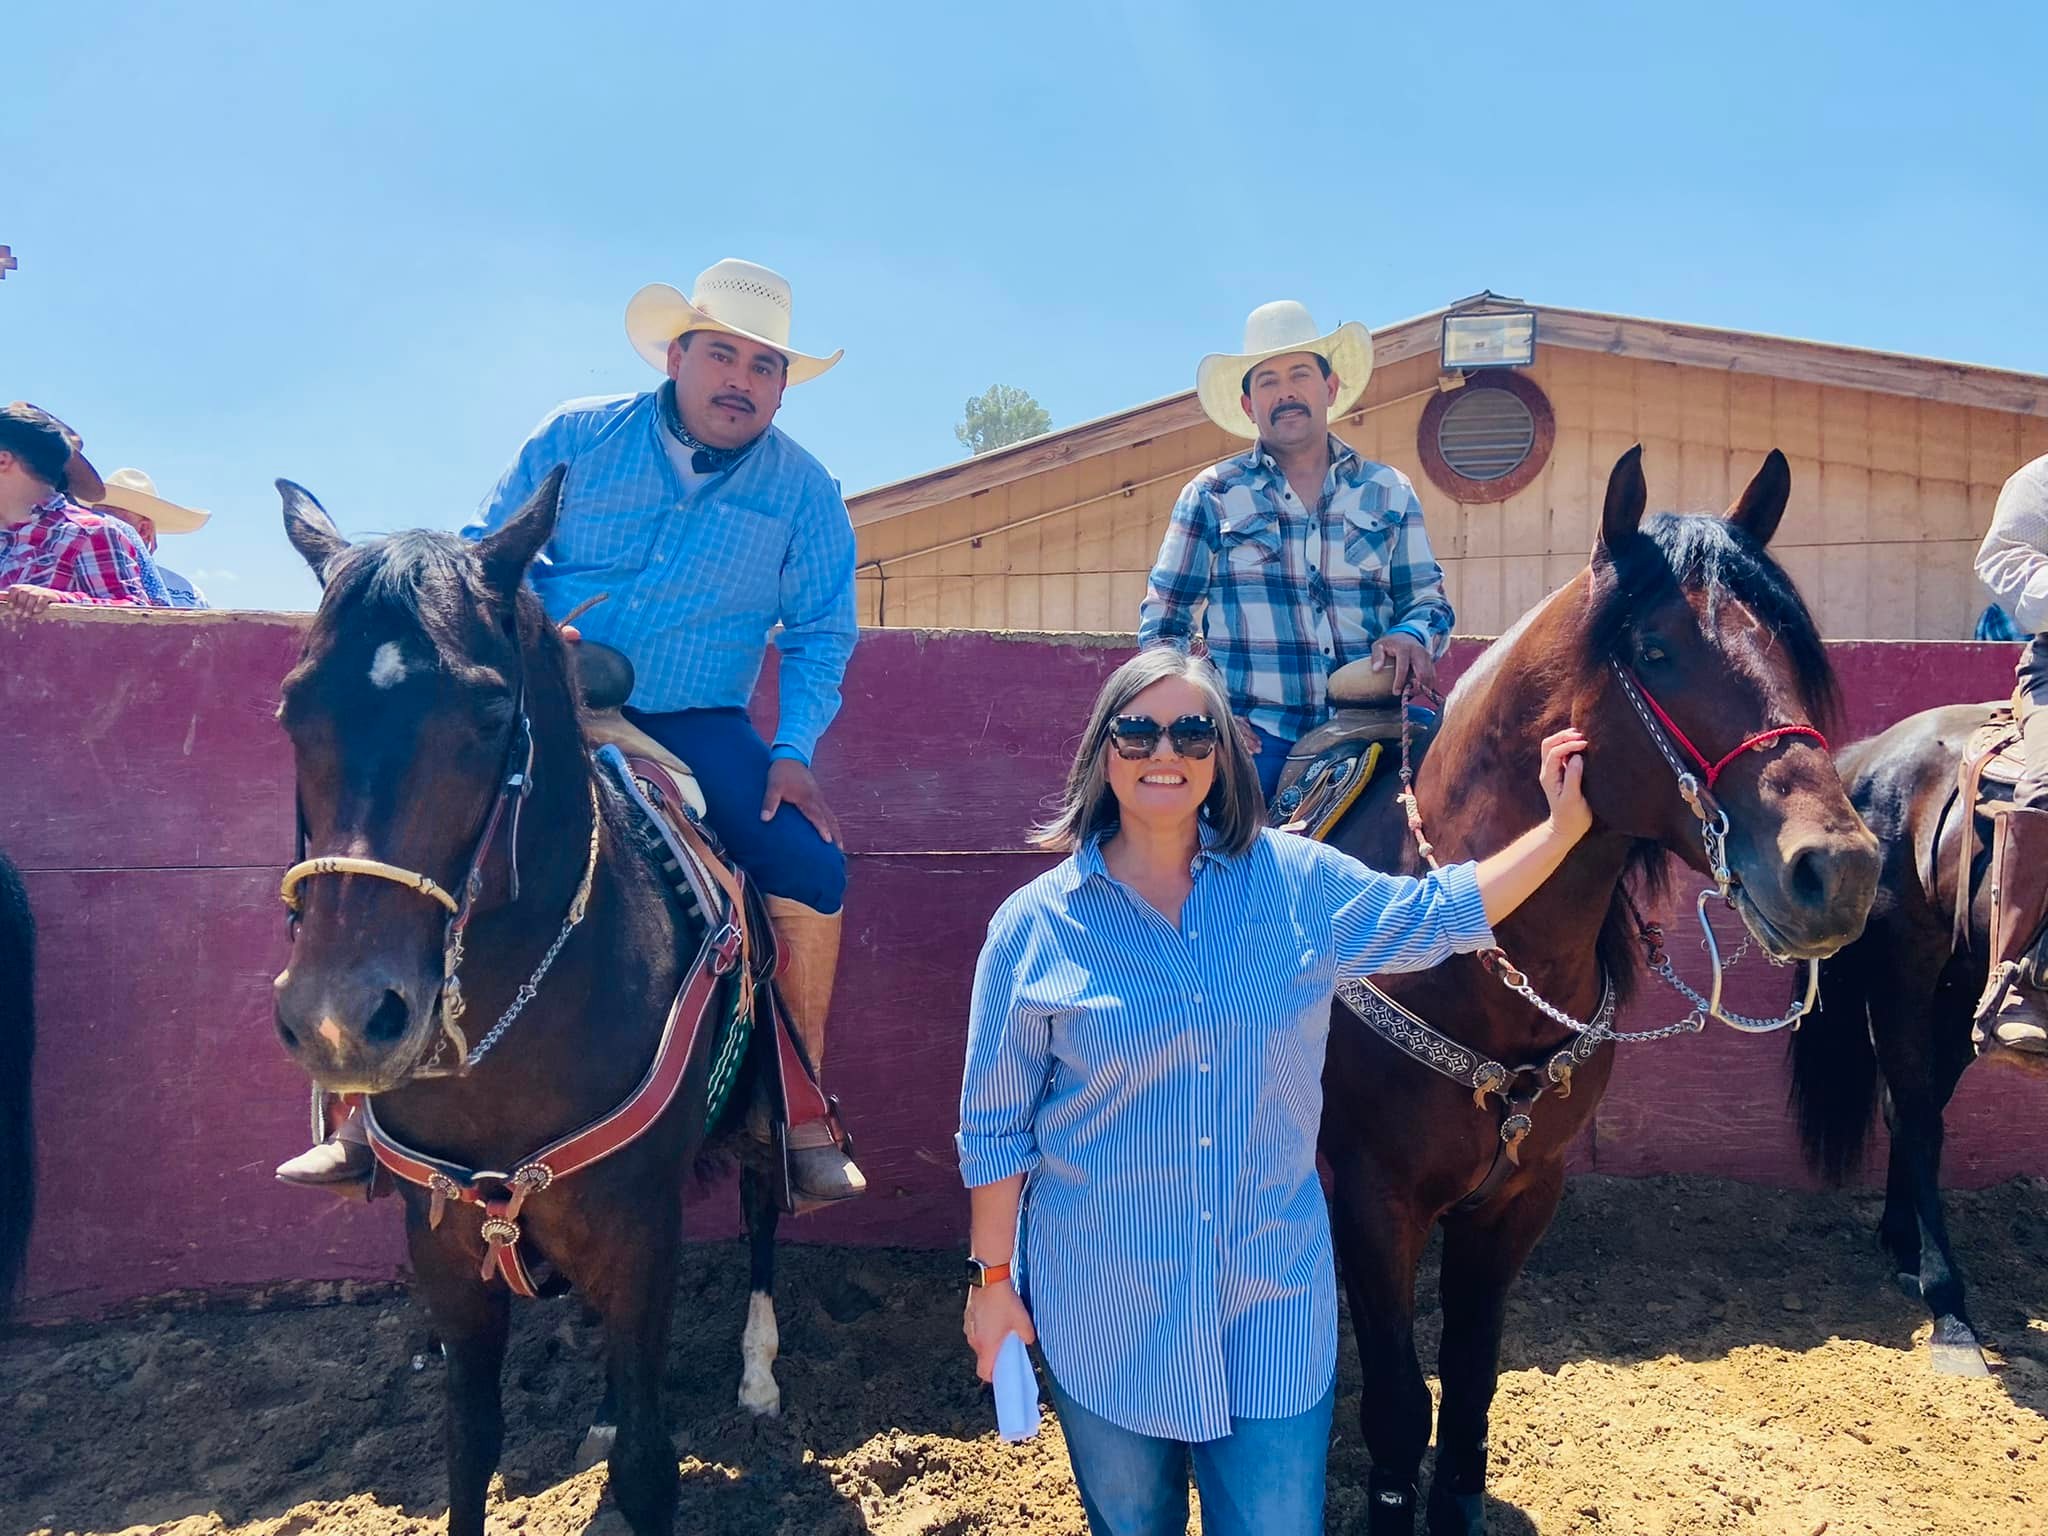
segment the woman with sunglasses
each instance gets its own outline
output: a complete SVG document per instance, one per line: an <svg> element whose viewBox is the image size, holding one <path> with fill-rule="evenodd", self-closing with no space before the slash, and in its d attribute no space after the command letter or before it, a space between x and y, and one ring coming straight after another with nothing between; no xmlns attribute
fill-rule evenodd
<svg viewBox="0 0 2048 1536"><path fill-rule="evenodd" d="M1191 1458L1207 1535L1320 1533L1336 1359L1337 1310L1328 1217L1315 1163L1329 1007L1339 978L1429 966L1492 943L1492 929L1545 881L1591 824L1581 787L1583 735L1569 730L1544 741L1540 774L1550 816L1498 854L1419 879L1384 875L1325 845L1265 829L1258 778L1214 668L1164 646L1141 653L1110 676L1096 703L1058 811L1035 840L1071 856L1012 896L993 917L974 981L958 1146L973 1213L965 1333L986 1381L1008 1333L1040 1345L1090 1530L1100 1536L1185 1532Z"/></svg>

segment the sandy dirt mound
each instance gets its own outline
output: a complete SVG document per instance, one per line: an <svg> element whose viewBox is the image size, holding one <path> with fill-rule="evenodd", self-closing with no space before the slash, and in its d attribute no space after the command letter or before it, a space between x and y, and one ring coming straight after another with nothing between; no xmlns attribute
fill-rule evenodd
<svg viewBox="0 0 2048 1536"><path fill-rule="evenodd" d="M1872 1243L1873 1198L1792 1194L1698 1179L1578 1180L1513 1302L1494 1432L1492 1532L1622 1536L1734 1531L1776 1536L1975 1536L2048 1530L2048 1182L2024 1181L1950 1203L1978 1323L2003 1361L1990 1381L1935 1378L1927 1368L1921 1312L1896 1291ZM33 1332L0 1343L0 1532L399 1536L442 1529L441 1368L420 1313L399 1296L367 1295L345 1303L284 1312L158 1311L100 1325ZM954 1256L879 1250L785 1248L780 1296L784 1417L757 1422L734 1407L746 1266L736 1246L693 1250L680 1285L668 1397L685 1481L679 1530L746 1536L958 1536L1082 1530L1056 1424L1023 1448L1002 1445L959 1339ZM624 1535L597 1471L574 1473L574 1447L599 1395L596 1333L571 1300L520 1308L506 1374L508 1450L491 1529L533 1536ZM1360 1528L1366 1457L1355 1430L1359 1381L1346 1359L1332 1451L1330 1530ZM1421 1321L1433 1357L1437 1318Z"/></svg>

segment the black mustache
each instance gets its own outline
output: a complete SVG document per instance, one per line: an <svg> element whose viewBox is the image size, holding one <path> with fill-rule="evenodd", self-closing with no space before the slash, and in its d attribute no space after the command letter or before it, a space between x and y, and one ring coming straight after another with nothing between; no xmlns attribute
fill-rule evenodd
<svg viewBox="0 0 2048 1536"><path fill-rule="evenodd" d="M1276 420L1283 414L1289 412L1298 412L1304 415L1309 414L1308 407L1298 402L1285 402L1272 409L1271 418Z"/></svg>
<svg viewBox="0 0 2048 1536"><path fill-rule="evenodd" d="M741 411L751 414L755 412L755 407L745 397L729 394L713 396L712 404Z"/></svg>

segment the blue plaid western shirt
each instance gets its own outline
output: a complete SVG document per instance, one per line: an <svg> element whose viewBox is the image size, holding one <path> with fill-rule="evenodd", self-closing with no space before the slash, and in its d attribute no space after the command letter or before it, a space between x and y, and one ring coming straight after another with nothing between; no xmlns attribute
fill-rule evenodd
<svg viewBox="0 0 2048 1536"><path fill-rule="evenodd" d="M558 619L590 596L610 594L577 622L583 635L624 652L635 665L634 708L650 713L747 705L772 631L780 623L780 717L773 754L807 762L839 707L841 679L857 638L853 530L836 482L814 458L772 426L737 463L685 486L660 438L658 390L644 394L571 400L542 421L463 535L474 539L506 522L557 464L569 465L556 531L531 576L548 612Z"/></svg>
<svg viewBox="0 0 2048 1536"><path fill-rule="evenodd" d="M1367 460L1333 434L1332 461L1317 508L1305 508L1262 444L1203 471L1180 493L1141 608L1138 644L1173 643L1184 647L1198 634L1206 638L1236 706L1255 726L1284 741L1295 741L1328 718L1326 683L1330 671L1368 655L1375 641L1394 631L1410 634L1438 656L1448 643L1454 617L1413 486L1399 470Z"/></svg>

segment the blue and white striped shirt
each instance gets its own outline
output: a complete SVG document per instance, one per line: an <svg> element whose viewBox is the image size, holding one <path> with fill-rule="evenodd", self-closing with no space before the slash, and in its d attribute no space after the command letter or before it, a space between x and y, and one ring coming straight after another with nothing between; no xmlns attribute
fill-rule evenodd
<svg viewBox="0 0 2048 1536"><path fill-rule="evenodd" d="M478 538L513 515L557 464L569 465L556 532L531 577L547 611L558 619L590 596L611 595L577 622L583 635L623 651L635 665L634 708L651 713L697 708L745 707L756 683L769 633L780 622L780 720L773 743L775 755L807 761L839 708L841 679L857 638L853 530L836 482L817 461L774 426L736 464L686 487L662 444L657 390L642 394L569 401L540 424L463 534Z"/></svg>
<svg viewBox="0 0 2048 1536"><path fill-rule="evenodd" d="M993 917L974 983L958 1144L964 1182L972 1188L1026 1173L1019 1280L1053 1376L1084 1408L1137 1433L1194 1442L1228 1435L1233 1418L1287 1418L1312 1408L1334 1379L1337 1318L1329 1219L1315 1164L1332 993L1340 978L1425 967L1493 942L1472 864L1421 880L1384 875L1323 844L1267 830L1244 856L1199 853L1179 930L1109 873L1094 843L1012 895Z"/></svg>

